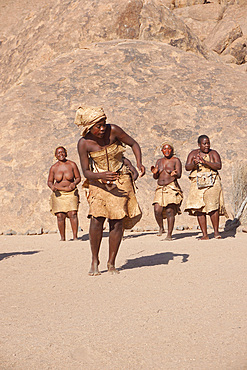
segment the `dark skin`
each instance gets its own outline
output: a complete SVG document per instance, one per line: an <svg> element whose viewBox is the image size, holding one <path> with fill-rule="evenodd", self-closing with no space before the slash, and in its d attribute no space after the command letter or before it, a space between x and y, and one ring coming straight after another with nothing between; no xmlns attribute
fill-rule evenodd
<svg viewBox="0 0 247 370"><path fill-rule="evenodd" d="M101 150L117 141L122 142L131 147L136 159L137 167L139 171L139 176L142 177L145 173L145 168L142 163L141 149L137 142L121 129L119 126L111 124L106 124L106 120L102 119L93 126L84 138L81 138L78 143L78 149L82 170L85 177L90 180L100 180L105 183L113 182L118 179L119 175L117 172L108 171L97 173L92 172L89 167L89 153L92 152ZM90 276L95 276L100 274L98 266L99 266L99 258L98 258L103 232L104 217L100 217L96 218L92 217L90 223L89 233L92 255L92 261L89 273ZM123 234L123 220L109 220L110 231L109 238L109 256L107 264L108 271L112 274L120 273L115 267L115 261L122 238Z"/></svg>
<svg viewBox="0 0 247 370"><path fill-rule="evenodd" d="M56 149L55 155L58 161L50 168L47 185L53 192L60 191L73 191L80 182L81 178L77 165L73 162L67 159L65 150L60 147ZM67 216L70 220L71 226L73 234L73 240L77 240L78 222L77 211L73 210L66 213L62 212L56 213L59 232L61 237L61 241L65 241L65 222Z"/></svg>
<svg viewBox="0 0 247 370"><path fill-rule="evenodd" d="M135 167L134 167L129 159L125 158L124 157L123 162L127 167L128 167L132 174L133 180L136 181L139 176L138 172Z"/></svg>
<svg viewBox="0 0 247 370"><path fill-rule="evenodd" d="M182 168L181 161L177 158L173 156L173 148L169 145L164 145L162 149L162 154L163 152L164 157L156 161L156 165L151 167L151 170L153 174L153 178L158 180L158 185L164 186L174 181L176 182L181 176L182 172ZM166 208L167 221L168 225L168 231L167 235L166 240L172 240L172 232L174 227L175 217L175 207L173 204L169 204ZM163 213L163 207L156 203L154 205L154 210L155 218L159 226L159 231L157 235L161 236L164 231L163 220L162 211Z"/></svg>
<svg viewBox="0 0 247 370"><path fill-rule="evenodd" d="M199 144L199 149L193 150L189 153L185 166L185 169L188 171L196 170L199 163L200 163L209 168L216 171L221 169L222 165L220 156L217 151L210 149L210 140L207 138L203 138ZM202 231L203 235L199 240L208 240L209 238L207 233L207 229L206 214L201 212L196 213L199 225ZM219 226L219 210L216 210L209 213L213 227L214 231L214 237L218 239L221 238L218 230ZM210 157L210 161L206 161L204 158L207 153Z"/></svg>

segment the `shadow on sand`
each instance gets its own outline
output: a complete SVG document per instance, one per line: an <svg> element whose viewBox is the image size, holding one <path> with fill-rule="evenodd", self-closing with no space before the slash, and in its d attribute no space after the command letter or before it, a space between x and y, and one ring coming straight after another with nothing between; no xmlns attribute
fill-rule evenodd
<svg viewBox="0 0 247 370"><path fill-rule="evenodd" d="M182 257L182 263L188 262L189 254L178 254L171 252L164 252L162 253L158 253L154 255L144 256L132 259L128 259L126 263L119 268L120 272L122 270L137 268L149 266L166 265L171 261L174 260L174 257Z"/></svg>
<svg viewBox="0 0 247 370"><path fill-rule="evenodd" d="M230 237L235 238L237 230L238 229L232 229L232 230L220 232L221 238L221 239L232 238ZM212 236L213 238L213 235Z"/></svg>
<svg viewBox="0 0 247 370"><path fill-rule="evenodd" d="M0 260L1 262L4 258L5 259L16 256L17 255L31 255L41 252L39 251L30 251L26 252L17 252L5 253L1 253L0 256Z"/></svg>
<svg viewBox="0 0 247 370"><path fill-rule="evenodd" d="M197 232L187 232L177 233L172 235L172 239L175 240L186 238L189 238L193 236L199 236L197 235L201 232L199 231L195 231ZM165 239L160 239L163 240Z"/></svg>
<svg viewBox="0 0 247 370"><path fill-rule="evenodd" d="M149 235L155 235L158 233L156 232L144 232L140 233L132 233L128 235L123 236L123 240L132 239L132 238L136 238Z"/></svg>
<svg viewBox="0 0 247 370"><path fill-rule="evenodd" d="M80 237L78 237L78 240L85 241L89 241L89 235L88 233L84 235L83 235ZM105 232L104 230L103 234L103 238L108 237L109 237L109 232Z"/></svg>
<svg viewBox="0 0 247 370"><path fill-rule="evenodd" d="M124 236L123 235L123 240L134 238L137 238L143 236L150 235L154 234L153 235L157 234L157 232L143 232L141 233L135 233ZM79 240L84 241L88 241L89 239L89 234L86 234L78 238ZM105 232L107 231L103 232L103 238L105 237L109 237L109 232Z"/></svg>
<svg viewBox="0 0 247 370"><path fill-rule="evenodd" d="M199 232L185 232L177 234L172 235L173 240L175 240L192 237L193 236L197 236L197 239L200 239L202 235L201 231L197 231ZM225 230L221 232L220 231L221 239L231 238L229 237L235 237L236 233L237 230L233 228L230 230ZM209 239L214 239L214 233L208 233ZM166 239L161 239L161 241L164 241ZM198 235L199 234L201 235Z"/></svg>

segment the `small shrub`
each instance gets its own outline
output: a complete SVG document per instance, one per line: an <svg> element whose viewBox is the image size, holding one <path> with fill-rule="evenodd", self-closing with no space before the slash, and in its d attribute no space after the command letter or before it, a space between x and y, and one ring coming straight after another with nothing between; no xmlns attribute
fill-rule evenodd
<svg viewBox="0 0 247 370"><path fill-rule="evenodd" d="M234 215L236 216L237 213L241 205L247 196L247 163L246 161L238 164L233 170L233 198L232 200L234 208ZM241 223L246 223L247 221L247 206L246 206L240 218L241 219Z"/></svg>

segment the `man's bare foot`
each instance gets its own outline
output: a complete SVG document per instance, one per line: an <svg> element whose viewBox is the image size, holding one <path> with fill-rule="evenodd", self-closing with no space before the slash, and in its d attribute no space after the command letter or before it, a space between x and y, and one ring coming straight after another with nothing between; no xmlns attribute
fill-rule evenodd
<svg viewBox="0 0 247 370"><path fill-rule="evenodd" d="M99 264L99 260L98 262L96 261L97 262L92 262L91 267L88 273L89 276L96 276L101 275L101 274L98 268Z"/></svg>
<svg viewBox="0 0 247 370"><path fill-rule="evenodd" d="M61 237L60 241L66 241L64 237L64 239L62 238Z"/></svg>
<svg viewBox="0 0 247 370"><path fill-rule="evenodd" d="M172 241L172 236L168 235L167 235L165 239L165 241Z"/></svg>
<svg viewBox="0 0 247 370"><path fill-rule="evenodd" d="M162 234L163 232L164 234L164 228L160 228L157 234L157 236L161 236Z"/></svg>
<svg viewBox="0 0 247 370"><path fill-rule="evenodd" d="M214 233L214 238L217 239L221 239L221 235L218 233Z"/></svg>
<svg viewBox="0 0 247 370"><path fill-rule="evenodd" d="M119 274L120 272L116 269L114 265L113 265L108 262L107 265L108 272L111 274Z"/></svg>
<svg viewBox="0 0 247 370"><path fill-rule="evenodd" d="M206 236L203 236L197 239L198 240L209 240L209 239L208 235L204 235Z"/></svg>

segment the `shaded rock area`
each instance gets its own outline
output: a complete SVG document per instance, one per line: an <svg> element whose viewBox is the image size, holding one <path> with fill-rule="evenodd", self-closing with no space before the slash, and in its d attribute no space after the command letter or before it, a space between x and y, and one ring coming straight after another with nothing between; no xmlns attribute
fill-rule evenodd
<svg viewBox="0 0 247 370"><path fill-rule="evenodd" d="M222 57L222 61L228 63L234 63L238 65L246 63L246 55L247 53L245 43L247 32L247 5L245 1L236 0L228 1L218 1L214 0L212 1L208 1L201 4L179 8L174 8L173 12L176 16L181 18L186 24L199 38L209 49L215 52Z"/></svg>
<svg viewBox="0 0 247 370"><path fill-rule="evenodd" d="M25 13L16 18L16 24L6 24L5 31L1 29L2 43L0 48L2 64L1 76L3 85L0 108L1 142L0 164L3 175L0 188L1 222L1 231L12 230L19 232L56 229L56 218L49 213L49 190L46 184L49 168L54 162L54 150L59 144L68 148L68 158L79 163L76 147L80 132L73 123L75 111L80 104L103 105L109 122L118 124L129 133L140 143L147 172L145 177L137 181L138 191L137 195L143 211L143 218L139 226L155 227L152 204L156 183L148 169L160 156L159 144L165 139L173 140L178 155L184 165L188 152L197 147L197 136L205 133L210 136L212 145L221 155L223 163L222 178L228 210L232 216L234 212L232 173L239 160L243 160L242 155L246 134L247 102L246 89L247 75L244 70L224 63L222 58L231 58L245 65L245 27L237 7L245 11L245 7L238 4L200 4L170 9L159 0L141 1L75 1L52 1L42 7L37 4L32 10L29 2ZM240 27L242 34L219 54L209 49L204 42L209 34L202 37L189 27L186 18L176 10L191 9L201 13L211 5L218 9L218 15L210 18L207 29L220 28L219 21L224 19L224 14L235 14L234 22ZM87 226L87 203L80 184L80 224L82 228ZM196 225L196 220L183 214L177 218L177 225ZM180 182L185 194L185 202L189 186L188 175L185 171ZM132 160L134 156L128 148L125 155ZM208 22L201 15L201 22Z"/></svg>

